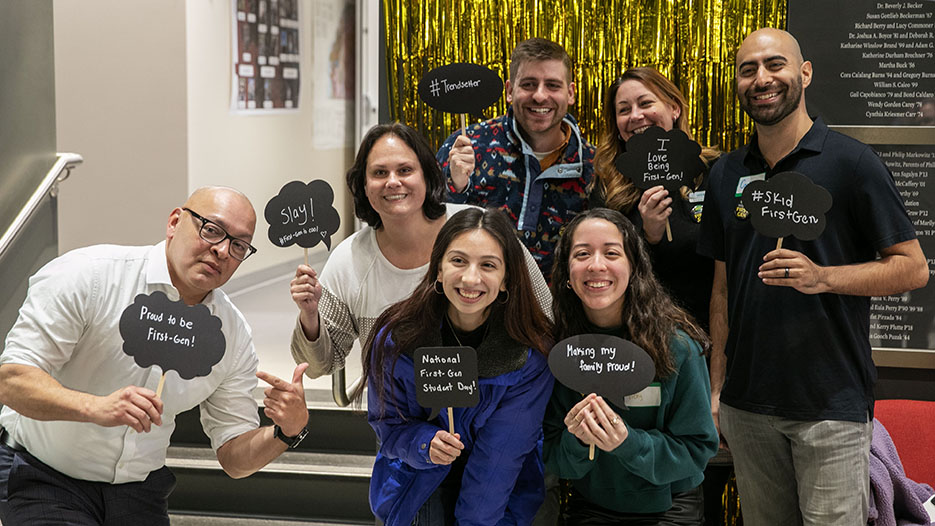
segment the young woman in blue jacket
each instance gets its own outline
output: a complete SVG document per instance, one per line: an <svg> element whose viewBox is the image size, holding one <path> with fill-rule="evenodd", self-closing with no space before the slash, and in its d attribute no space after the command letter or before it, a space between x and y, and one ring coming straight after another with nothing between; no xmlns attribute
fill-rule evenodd
<svg viewBox="0 0 935 526"><path fill-rule="evenodd" d="M704 525L702 483L706 462L717 453L718 436L710 414L710 388L703 351L710 341L685 312L674 303L655 278L645 248L634 225L619 212L599 207L578 215L565 229L557 250L552 282L556 340L584 333L601 333L625 338L639 345L652 357L655 367L655 381L646 389L627 398L628 409L621 408L593 393L581 394L556 383L544 421L546 463L553 472L572 483L565 511L566 525ZM595 446L594 460L589 459L589 447Z"/></svg>
<svg viewBox="0 0 935 526"><path fill-rule="evenodd" d="M501 211L470 209L455 214L440 230L431 255L429 269L411 297L390 307L377 321L363 359L368 396L368 419L380 442L371 480L370 501L374 514L387 525L529 525L543 499L543 468L539 445L543 415L554 382L545 358L551 343L551 326L535 299L520 244L516 243L513 227ZM429 421L430 410L417 404L412 355L417 348L429 346L469 346L477 349L479 402L475 407L454 408L454 434L448 433L449 423L446 410Z"/></svg>

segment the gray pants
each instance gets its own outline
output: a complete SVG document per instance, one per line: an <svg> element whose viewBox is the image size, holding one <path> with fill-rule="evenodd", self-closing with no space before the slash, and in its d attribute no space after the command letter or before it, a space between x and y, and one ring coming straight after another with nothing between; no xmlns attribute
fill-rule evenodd
<svg viewBox="0 0 935 526"><path fill-rule="evenodd" d="M861 423L829 420L815 421L800 421L753 413L733 408L722 403L720 407L720 429L726 439L733 458L743 518L745 526L791 525L826 526L850 526L866 524L869 504L869 452L872 435L872 422Z"/></svg>

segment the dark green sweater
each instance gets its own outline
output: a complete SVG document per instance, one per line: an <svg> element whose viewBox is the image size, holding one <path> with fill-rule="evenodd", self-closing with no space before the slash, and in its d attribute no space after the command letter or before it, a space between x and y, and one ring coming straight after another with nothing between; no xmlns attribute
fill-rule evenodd
<svg viewBox="0 0 935 526"><path fill-rule="evenodd" d="M618 408L605 399L628 426L628 438L611 453L596 448L594 461L588 459L589 448L568 431L563 422L568 412L583 396L556 382L544 421L544 456L549 470L565 479L570 479L580 493L599 506L620 512L647 513L661 512L671 508L672 494L695 488L702 482L704 469L709 459L716 454L719 441L710 410L710 387L706 364L699 345L680 330L670 343L676 371L664 380L657 379L650 387L633 397L642 396L642 403L628 396L629 410Z"/></svg>

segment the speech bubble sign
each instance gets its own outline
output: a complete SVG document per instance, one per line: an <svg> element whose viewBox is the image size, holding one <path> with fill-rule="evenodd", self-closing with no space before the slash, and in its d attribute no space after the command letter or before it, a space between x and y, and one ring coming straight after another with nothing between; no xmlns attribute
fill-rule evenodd
<svg viewBox="0 0 935 526"><path fill-rule="evenodd" d="M806 176L797 172L781 172L765 180L752 182L745 187L742 194L741 201L749 212L751 222L755 230L764 236L780 238L791 235L803 241L810 241L818 238L826 227L826 212L832 207L832 196L826 189L814 183Z"/></svg>
<svg viewBox="0 0 935 526"><path fill-rule="evenodd" d="M312 248L322 241L330 251L331 237L340 227L340 218L337 210L333 207L334 193L330 185L324 180L315 180L306 184L301 181L293 181L284 185L277 194L267 204L264 211L264 216L269 225L268 237L275 246L286 247L296 244L304 248Z"/></svg>
<svg viewBox="0 0 935 526"><path fill-rule="evenodd" d="M700 158L701 148L699 144L691 140L683 131L676 129L666 131L657 126L653 126L641 133L633 135L627 142L625 151L615 159L615 164L619 172L628 177L638 188L645 189L655 186L661 185L671 192L680 189L703 171L705 166Z"/></svg>
<svg viewBox="0 0 935 526"><path fill-rule="evenodd" d="M443 407L473 407L479 402L478 375L476 351L472 347L462 346L458 347L421 347L415 350L413 355L414 375L417 401L421 407L432 409L428 420L434 419Z"/></svg>
<svg viewBox="0 0 935 526"><path fill-rule="evenodd" d="M655 367L651 357L640 347L629 341L612 335L594 334L581 334L559 341L551 350L548 360L550 369L557 380L567 387L583 394L594 393L610 400L619 407L626 408L625 397L641 391L651 383L655 375Z"/></svg>
<svg viewBox="0 0 935 526"><path fill-rule="evenodd" d="M221 329L222 321L211 313L204 304L188 305L181 301L170 301L163 291L156 291L149 295L140 294L135 297L134 302L123 311L119 323L119 331L124 341L123 350L141 367L158 366L165 373L170 370L175 370L181 378L188 380L209 374L213 366L219 362L225 353L226 341Z"/></svg>
<svg viewBox="0 0 935 526"><path fill-rule="evenodd" d="M428 105L440 111L459 114L477 114L498 101L502 93L503 83L499 76L490 69L476 64L466 63L453 63L435 68L424 75L418 85L419 96Z"/></svg>

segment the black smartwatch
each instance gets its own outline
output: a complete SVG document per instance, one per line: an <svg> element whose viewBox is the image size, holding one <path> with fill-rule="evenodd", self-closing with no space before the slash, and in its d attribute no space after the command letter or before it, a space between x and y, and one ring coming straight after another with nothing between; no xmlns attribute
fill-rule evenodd
<svg viewBox="0 0 935 526"><path fill-rule="evenodd" d="M274 436L286 444L289 449L294 449L301 443L308 433L308 428L307 426L302 429L299 434L293 437L286 436L279 425L274 425Z"/></svg>

